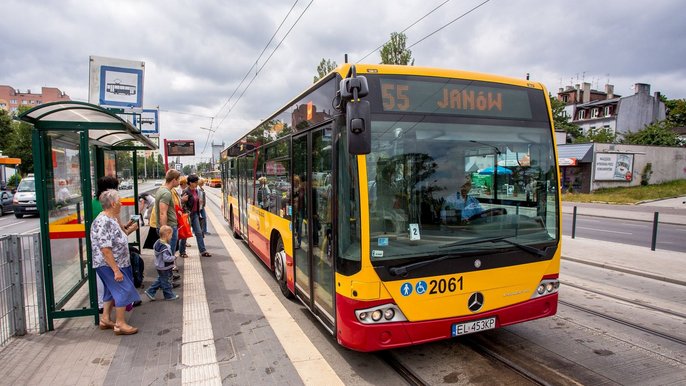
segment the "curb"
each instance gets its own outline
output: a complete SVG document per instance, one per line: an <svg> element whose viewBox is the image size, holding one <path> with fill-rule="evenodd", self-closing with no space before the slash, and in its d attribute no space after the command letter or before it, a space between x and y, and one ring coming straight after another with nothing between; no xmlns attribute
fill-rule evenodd
<svg viewBox="0 0 686 386"><path fill-rule="evenodd" d="M582 216L602 218L614 219L618 219L632 221L637 221L651 223L654 221L650 220L646 220L634 218L626 217L616 217L604 215L591 214L579 213L577 211L577 215L582 215ZM659 220L657 224L664 224L682 226L686 226L686 223ZM567 212L561 211L561 214L573 215L573 212Z"/></svg>

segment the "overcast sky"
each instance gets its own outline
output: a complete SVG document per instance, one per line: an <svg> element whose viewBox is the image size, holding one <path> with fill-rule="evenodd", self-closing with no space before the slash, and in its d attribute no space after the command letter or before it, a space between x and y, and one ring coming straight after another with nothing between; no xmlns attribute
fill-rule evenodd
<svg viewBox="0 0 686 386"><path fill-rule="evenodd" d="M426 1L395 0L299 1L292 0L226 1L218 0L100 1L34 1L4 0L0 6L3 16L0 25L0 83L25 92L28 88L35 92L42 86L58 87L74 100L88 101L88 60L91 55L145 62L144 107L160 109L161 138L196 140L196 154L209 159L209 146L200 154L208 140L228 145L310 85L322 58L332 59L341 65L347 52L350 62L356 62L385 42L392 32L400 32L446 0ZM585 81L602 90L609 79L617 94L631 95L635 83L651 83L651 93L659 91L671 99L686 98L686 25L683 21L683 2L666 0L557 1L553 0L491 0L411 48L416 65L461 69L524 78L529 72L532 80L542 81L552 94L564 86ZM451 0L406 31L408 47L481 4L484 0ZM255 74L255 68L230 102L229 98L282 22L282 26L257 64L264 67L236 105L236 98ZM364 59L364 63L380 63L378 50ZM200 129L212 126L216 133Z"/></svg>

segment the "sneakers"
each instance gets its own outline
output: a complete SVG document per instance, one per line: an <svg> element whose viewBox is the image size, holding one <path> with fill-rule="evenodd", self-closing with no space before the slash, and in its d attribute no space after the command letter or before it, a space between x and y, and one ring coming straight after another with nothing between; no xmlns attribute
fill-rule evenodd
<svg viewBox="0 0 686 386"><path fill-rule="evenodd" d="M166 298L164 299L168 301L175 300L179 299L179 295L177 294L175 294L174 297L170 298Z"/></svg>
<svg viewBox="0 0 686 386"><path fill-rule="evenodd" d="M182 284L178 283L173 283L172 286L172 288L177 288Z"/></svg>
<svg viewBox="0 0 686 386"><path fill-rule="evenodd" d="M178 280L182 277L180 275L176 274L174 274L172 278L174 280Z"/></svg>
<svg viewBox="0 0 686 386"><path fill-rule="evenodd" d="M145 295L152 301L155 301L155 297L146 291L144 291Z"/></svg>

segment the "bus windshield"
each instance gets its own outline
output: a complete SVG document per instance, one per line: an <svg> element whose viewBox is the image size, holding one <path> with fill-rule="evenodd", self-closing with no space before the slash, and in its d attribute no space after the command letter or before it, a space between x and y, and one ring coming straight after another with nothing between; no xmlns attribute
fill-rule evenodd
<svg viewBox="0 0 686 386"><path fill-rule="evenodd" d="M374 114L372 125L372 152L366 156L372 262L383 264L389 261L475 251L513 250L522 245L541 248L555 244L558 238L557 178L550 125L534 121L462 118L435 114Z"/></svg>

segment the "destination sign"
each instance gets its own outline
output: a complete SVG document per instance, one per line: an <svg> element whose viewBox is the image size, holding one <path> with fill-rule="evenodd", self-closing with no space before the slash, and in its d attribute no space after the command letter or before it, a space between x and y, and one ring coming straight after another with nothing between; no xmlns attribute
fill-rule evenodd
<svg viewBox="0 0 686 386"><path fill-rule="evenodd" d="M383 78L379 80L382 100L382 107L384 112L396 112L465 115L483 117L521 119L532 119L532 114L528 90L509 87L500 87L453 80L439 81L426 81L391 79Z"/></svg>

